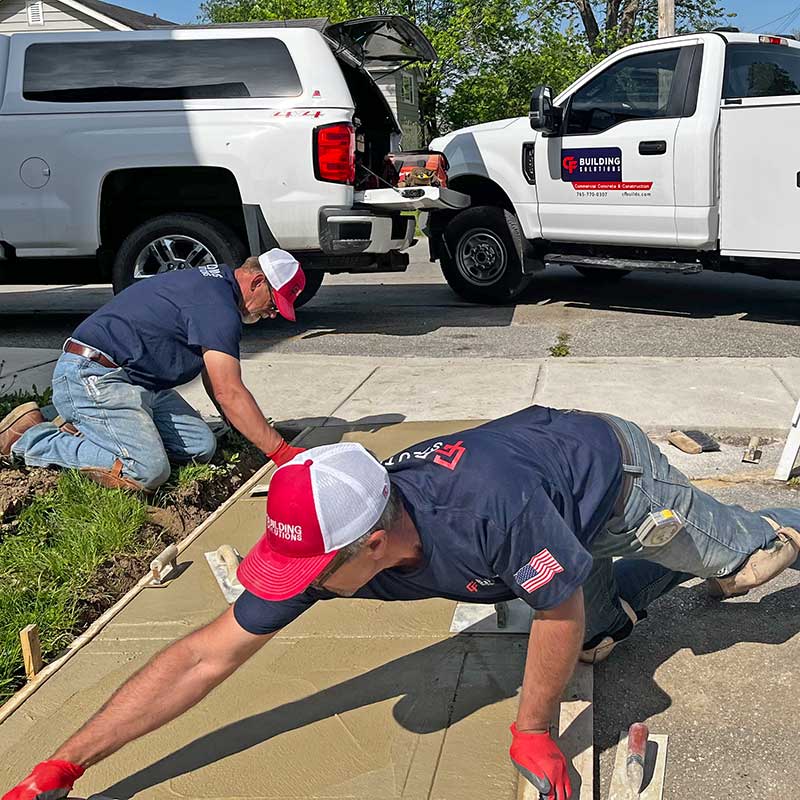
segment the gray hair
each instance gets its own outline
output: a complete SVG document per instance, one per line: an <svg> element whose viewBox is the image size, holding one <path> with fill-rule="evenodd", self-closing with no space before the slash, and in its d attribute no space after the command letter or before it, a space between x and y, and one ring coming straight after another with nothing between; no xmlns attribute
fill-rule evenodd
<svg viewBox="0 0 800 800"><path fill-rule="evenodd" d="M389 482L389 494L385 508L377 521L370 530L352 542L340 549L335 557L315 581L317 585L328 578L346 562L360 553L367 544L373 533L380 530L389 531L398 524L402 516L403 506L399 493Z"/></svg>

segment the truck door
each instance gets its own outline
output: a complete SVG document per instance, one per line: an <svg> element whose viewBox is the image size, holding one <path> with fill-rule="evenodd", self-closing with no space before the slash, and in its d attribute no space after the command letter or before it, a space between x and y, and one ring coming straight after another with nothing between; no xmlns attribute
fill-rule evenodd
<svg viewBox="0 0 800 800"><path fill-rule="evenodd" d="M679 47L673 43L651 46L645 51L621 57L581 84L560 106L564 109L561 135L538 139L535 150L538 204L543 238L556 241L585 242L627 245L676 246L674 148L679 123L686 110L685 104L695 49L691 42Z"/></svg>

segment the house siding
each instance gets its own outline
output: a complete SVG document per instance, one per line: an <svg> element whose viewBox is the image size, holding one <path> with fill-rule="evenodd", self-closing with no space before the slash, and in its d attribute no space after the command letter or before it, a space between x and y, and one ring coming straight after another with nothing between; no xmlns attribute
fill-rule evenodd
<svg viewBox="0 0 800 800"><path fill-rule="evenodd" d="M420 121L420 113L418 103L419 81L415 78L415 103L408 103L402 100L402 80L404 74L408 74L403 69L378 80L377 82L397 120L402 132L402 149L407 150L420 149L423 145Z"/></svg>
<svg viewBox="0 0 800 800"><path fill-rule="evenodd" d="M112 28L90 17L57 2L43 3L44 25L29 26L27 18L27 5L25 0L5 0L5 2L0 1L0 33L52 31L112 30Z"/></svg>

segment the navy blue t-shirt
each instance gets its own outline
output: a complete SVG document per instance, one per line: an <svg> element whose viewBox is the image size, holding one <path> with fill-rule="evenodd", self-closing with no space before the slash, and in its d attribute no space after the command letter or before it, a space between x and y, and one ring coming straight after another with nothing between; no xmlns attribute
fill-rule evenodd
<svg viewBox="0 0 800 800"><path fill-rule="evenodd" d="M124 368L132 383L150 390L162 390L185 384L198 376L203 369L202 349L220 351L238 359L242 327L240 309L241 293L231 268L221 265L173 271L135 282L82 322L73 333L73 338L106 354L119 366Z"/></svg>
<svg viewBox="0 0 800 800"><path fill-rule="evenodd" d="M587 578L593 562L587 548L611 515L621 486L622 466L620 446L608 423L596 415L534 406L476 428L422 442L384 462L422 541L423 563L412 571L384 569L353 596L390 601L440 597L465 602L491 603L520 597L535 609L548 610L568 599ZM331 599L335 595L310 588L294 598L279 602L263 600L246 591L235 603L234 614L241 627L254 634L271 633L284 627L318 600Z"/></svg>

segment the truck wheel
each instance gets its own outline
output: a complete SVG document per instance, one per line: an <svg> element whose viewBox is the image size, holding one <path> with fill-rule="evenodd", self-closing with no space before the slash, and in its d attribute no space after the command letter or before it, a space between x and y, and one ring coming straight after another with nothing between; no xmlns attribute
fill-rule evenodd
<svg viewBox="0 0 800 800"><path fill-rule="evenodd" d="M606 268L588 267L574 266L574 269L587 279L594 283L610 283L617 282L629 274L631 270L604 269Z"/></svg>
<svg viewBox="0 0 800 800"><path fill-rule="evenodd" d="M295 307L299 307L303 306L311 300L317 293L323 281L325 274L323 270L316 269L310 270L305 271L306 283L303 290L295 302Z"/></svg>
<svg viewBox="0 0 800 800"><path fill-rule="evenodd" d="M442 249L440 261L442 271L450 287L460 296L470 302L496 304L513 302L526 290L532 281L532 276L522 273L524 239L517 218L511 213L495 206L479 206L463 210L450 221L444 231L447 247Z"/></svg>
<svg viewBox="0 0 800 800"><path fill-rule="evenodd" d="M134 229L125 239L117 252L112 269L113 292L117 293L133 283L172 270L225 264L235 269L242 264L248 255L244 244L238 235L226 225L213 218L197 214L183 213L172 213L153 218Z"/></svg>

